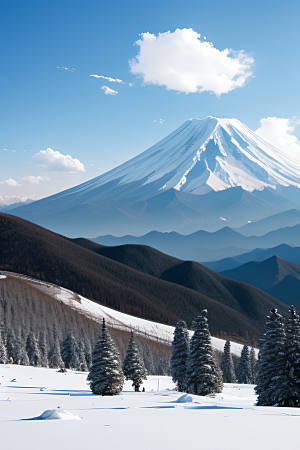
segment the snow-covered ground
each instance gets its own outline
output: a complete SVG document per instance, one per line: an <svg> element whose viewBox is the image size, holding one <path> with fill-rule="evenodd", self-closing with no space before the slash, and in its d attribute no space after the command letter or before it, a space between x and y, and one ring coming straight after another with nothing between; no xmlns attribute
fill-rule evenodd
<svg viewBox="0 0 300 450"><path fill-rule="evenodd" d="M9 277L21 279L28 284L46 293L55 299L63 302L72 308L77 310L93 320L100 321L104 318L109 326L128 331L133 331L137 334L141 334L150 339L157 340L167 343L171 343L173 339L174 327L154 322L129 315L98 304L75 293L59 286L44 282L16 273L1 271L0 274L1 277ZM212 345L216 350L223 351L225 343L225 341L215 337L211 337ZM240 356L243 345L233 342L231 344L231 353L239 357ZM190 336L194 333L190 330ZM255 351L258 355L258 350Z"/></svg>
<svg viewBox="0 0 300 450"><path fill-rule="evenodd" d="M86 373L68 371L65 375L53 369L38 368L10 365L0 365L0 435L1 449L20 450L34 449L53 450L81 450L85 448L104 448L112 450L122 449L127 450L180 449L188 447L229 450L274 450L286 448L298 448L299 443L298 430L300 422L300 408L255 407L254 385L226 384L222 393L211 397L192 396L193 403L175 403L182 394L172 391L174 385L169 377L151 377L144 383L146 393L134 393L130 382L126 382L122 395L111 397L94 396L86 383ZM79 416L83 420L25 420L39 417L45 410L55 410L55 417Z"/></svg>

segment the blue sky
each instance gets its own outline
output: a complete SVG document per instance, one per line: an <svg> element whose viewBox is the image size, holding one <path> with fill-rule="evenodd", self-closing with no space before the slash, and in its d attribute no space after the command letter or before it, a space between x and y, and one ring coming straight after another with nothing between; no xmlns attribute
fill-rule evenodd
<svg viewBox="0 0 300 450"><path fill-rule="evenodd" d="M1 0L0 23L2 37L1 54L1 93L0 196L5 204L27 197L38 199L93 178L140 153L155 143L191 117L204 118L209 115L217 117L236 117L255 131L260 127L260 120L270 118L285 119L286 122L269 121L264 138L277 133L282 147L290 145L297 151L300 135L300 126L295 126L300 117L300 62L299 1L183 1L89 1L47 0L31 1ZM233 74L230 81L234 85L229 91L217 80L210 91L213 78L201 58L208 58L212 72L214 64L222 64L223 49L244 50L247 59L242 59L241 53L231 53L230 57L245 67L242 87L233 87L240 75ZM129 61L138 56L139 52L146 62L144 74L137 76L130 71ZM190 55L186 40L183 47L187 60L174 57L182 42L184 29L193 30L185 36L195 39ZM192 92L192 82L188 79L190 72L196 81L206 79L203 92ZM164 80L169 68L176 71L175 79L171 74L164 85L153 84L157 76ZM149 45L156 43L152 53L146 48L146 37L140 33L151 33ZM124 84L105 79L92 77L92 74L123 80ZM202 56L193 57L193 49L204 50ZM211 42L215 50L204 46L200 43ZM180 79L185 87L189 93L180 90ZM170 60L164 56L164 44ZM117 91L114 95L105 92L110 90ZM143 66L136 61L137 70ZM142 46L133 44L139 40ZM196 32L201 35L197 42ZM154 59L161 54L161 60Z"/></svg>

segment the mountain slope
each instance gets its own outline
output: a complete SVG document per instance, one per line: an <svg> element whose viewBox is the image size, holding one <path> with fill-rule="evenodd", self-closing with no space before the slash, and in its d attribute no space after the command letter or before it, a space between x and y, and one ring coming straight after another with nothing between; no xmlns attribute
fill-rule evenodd
<svg viewBox="0 0 300 450"><path fill-rule="evenodd" d="M300 310L300 265L288 262L278 256L274 256L262 262L250 262L234 269L222 272L223 275L229 278L251 284L258 287L266 292L270 293L282 301L288 304L293 304Z"/></svg>
<svg viewBox="0 0 300 450"><path fill-rule="evenodd" d="M222 226L222 218L226 219L228 226L237 227L292 208L300 209L297 199L300 186L300 158L293 159L261 139L247 127L236 119L219 119L208 117L202 120L192 119L187 121L172 133L150 148L139 155L110 171L78 186L14 210L14 214L71 236L81 235L92 236L109 233L119 235L130 234L142 234L154 229L189 233L199 229L216 230Z"/></svg>
<svg viewBox="0 0 300 450"><path fill-rule="evenodd" d="M125 313L173 325L180 317L190 323L203 307L209 309L214 334L224 331L230 335L250 336L259 335L265 325L265 318L271 308L276 307L285 312L285 306L276 299L254 287L237 282L229 282L235 284L238 299L230 288L222 285L223 295L218 294L219 287L218 276L214 285L207 292L209 296L189 288L142 273L72 242L68 239L21 219L0 213L0 269L21 273L46 281L61 285L104 305ZM215 275L211 270L211 279Z"/></svg>
<svg viewBox="0 0 300 450"><path fill-rule="evenodd" d="M287 227L291 227L300 223L300 211L293 209L267 217L266 218L253 223L249 223L235 230L242 234L246 236L250 236L254 235L257 236L261 236L271 231L274 231L280 228ZM300 192L299 194L299 203L300 201Z"/></svg>

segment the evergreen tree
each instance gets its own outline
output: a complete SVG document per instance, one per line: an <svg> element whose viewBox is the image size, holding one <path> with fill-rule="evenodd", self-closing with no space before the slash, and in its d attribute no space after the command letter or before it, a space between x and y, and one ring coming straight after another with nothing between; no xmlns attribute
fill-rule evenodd
<svg viewBox="0 0 300 450"><path fill-rule="evenodd" d="M271 406L276 404L276 400L274 400L274 394L278 388L278 377L283 375L285 368L285 357L284 353L285 343L285 331L283 322L283 318L277 311L277 309L272 309L267 319L266 327L267 329L261 342L257 367L257 372L256 379L257 385L255 389L258 396L257 405L264 406Z"/></svg>
<svg viewBox="0 0 300 450"><path fill-rule="evenodd" d="M286 339L284 351L285 359L285 367L283 373L278 373L277 377L273 379L276 383L277 387L273 395L273 403L279 406L288 406L295 407L300 406L300 325L299 316L296 312L295 307L292 305L289 311L290 312L290 316L287 321L286 328Z"/></svg>
<svg viewBox="0 0 300 450"><path fill-rule="evenodd" d="M190 353L188 365L188 390L192 393L204 396L213 393L217 393L222 391L223 384L222 379L222 372L218 367L213 352L207 318L207 310L203 310L201 314L193 322L194 335L192 337L190 347Z"/></svg>
<svg viewBox="0 0 300 450"><path fill-rule="evenodd" d="M85 371L85 372L89 369L87 368L86 355L86 351L84 342L80 341L78 345L79 357L79 370L81 371Z"/></svg>
<svg viewBox="0 0 300 450"><path fill-rule="evenodd" d="M176 385L179 392L183 392L186 390L187 378L187 365L189 354L189 335L187 327L184 321L181 320L177 322L174 332L174 338L172 344L173 348L173 352L171 358L171 373L173 381Z"/></svg>
<svg viewBox="0 0 300 450"><path fill-rule="evenodd" d="M63 340L61 351L61 356L65 365L66 368L69 369L80 370L80 349L78 344L72 332L70 332L64 341Z"/></svg>
<svg viewBox="0 0 300 450"><path fill-rule="evenodd" d="M86 340L84 344L85 350L85 359L87 367L88 372L89 371L91 367L92 361L92 352L90 342Z"/></svg>
<svg viewBox="0 0 300 450"><path fill-rule="evenodd" d="M42 367L49 367L48 356L49 349L48 348L48 344L47 335L45 331L43 331L40 333L39 340L39 345L41 356L41 363Z"/></svg>
<svg viewBox="0 0 300 450"><path fill-rule="evenodd" d="M250 352L250 356L251 374L251 384L255 384L256 376L256 365L257 363L255 351L254 347L252 345Z"/></svg>
<svg viewBox="0 0 300 450"><path fill-rule="evenodd" d="M131 332L131 336L127 350L123 365L123 372L127 380L132 380L132 385L135 389L135 392L139 392L139 389L144 380L147 379L147 372L145 368L144 363L140 356L139 351L134 338L133 332Z"/></svg>
<svg viewBox="0 0 300 450"><path fill-rule="evenodd" d="M121 366L118 352L114 343L107 329L104 318L103 318L102 332L94 348L92 356L92 364L88 379L89 379L92 392L97 395L118 395L122 390L124 382L124 375Z"/></svg>
<svg viewBox="0 0 300 450"><path fill-rule="evenodd" d="M31 366L41 366L42 364L42 360L40 351L34 334L31 330L27 338L26 345L26 352L28 356L29 362Z"/></svg>
<svg viewBox="0 0 300 450"><path fill-rule="evenodd" d="M14 356L13 358L14 364L29 366L30 364L29 358L25 347L25 342L20 329L17 335L14 347Z"/></svg>
<svg viewBox="0 0 300 450"><path fill-rule="evenodd" d="M7 364L8 362L8 357L7 350L5 345L4 340L2 337L2 334L0 329L0 364Z"/></svg>
<svg viewBox="0 0 300 450"><path fill-rule="evenodd" d="M14 330L10 327L8 327L8 328L6 331L6 335L5 340L8 358L8 359L12 358L13 359L15 355L15 352L16 338Z"/></svg>
<svg viewBox="0 0 300 450"><path fill-rule="evenodd" d="M49 352L48 359L49 367L52 368L61 368L65 365L61 357L60 345L59 340L57 335L56 337L55 335L53 344Z"/></svg>
<svg viewBox="0 0 300 450"><path fill-rule="evenodd" d="M244 345L241 354L241 356L238 368L238 382L241 384L250 384L251 382L252 373L251 370L250 355L249 351L248 346Z"/></svg>
<svg viewBox="0 0 300 450"><path fill-rule="evenodd" d="M223 374L223 382L226 383L236 383L236 379L234 366L232 358L230 351L230 347L231 345L230 341L226 341L224 348L224 351L222 359L221 367Z"/></svg>

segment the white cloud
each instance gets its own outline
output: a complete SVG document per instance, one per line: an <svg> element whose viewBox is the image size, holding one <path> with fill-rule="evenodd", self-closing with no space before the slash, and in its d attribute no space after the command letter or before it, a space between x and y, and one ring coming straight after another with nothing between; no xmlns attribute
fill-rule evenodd
<svg viewBox="0 0 300 450"><path fill-rule="evenodd" d="M8 151L8 149L3 149L3 151Z"/></svg>
<svg viewBox="0 0 300 450"><path fill-rule="evenodd" d="M107 77L95 74L93 74L89 76L92 76L90 77L101 78L107 80L111 82L114 82L124 84L128 84L126 83L120 79L115 79L111 77Z"/></svg>
<svg viewBox="0 0 300 450"><path fill-rule="evenodd" d="M60 69L67 70L68 71L73 72L77 71L73 68L68 68L63 66L59 67L58 66L55 68Z"/></svg>
<svg viewBox="0 0 300 450"><path fill-rule="evenodd" d="M48 181L51 179L47 177L35 176L26 176L21 179L30 182L32 184L39 184L41 180L42 181Z"/></svg>
<svg viewBox="0 0 300 450"><path fill-rule="evenodd" d="M26 150L23 150L23 152L26 152Z"/></svg>
<svg viewBox="0 0 300 450"><path fill-rule="evenodd" d="M114 95L118 94L118 91L113 90L106 86L102 86L101 89L104 90L104 94L109 95Z"/></svg>
<svg viewBox="0 0 300 450"><path fill-rule="evenodd" d="M24 202L29 199L31 200L33 198L26 197L22 197L15 195L11 195L13 196L0 196L0 204L5 205L9 205L20 202ZM36 195L32 196L35 197L35 196Z"/></svg>
<svg viewBox="0 0 300 450"><path fill-rule="evenodd" d="M226 218L220 217L219 219L223 221L226 221Z"/></svg>
<svg viewBox="0 0 300 450"><path fill-rule="evenodd" d="M295 116L293 119L295 120L283 118L269 117L260 120L260 128L257 129L255 133L269 143L280 150L288 154L293 157L300 155L300 143L295 135L291 134L294 130L299 121L297 123Z"/></svg>
<svg viewBox="0 0 300 450"><path fill-rule="evenodd" d="M69 155L62 155L59 151L55 151L50 148L46 150L42 150L37 153L34 157L38 164L40 166L50 171L57 172L67 172L72 173L85 172L86 170L84 166L77 158L73 158Z"/></svg>
<svg viewBox="0 0 300 450"><path fill-rule="evenodd" d="M243 51L234 51L230 49L218 50L209 42L200 40L200 35L192 29L177 29L174 33L169 32L161 33L157 36L148 32L141 34L141 39L134 43L140 47L140 53L129 62L132 73L143 77L145 83L150 83L160 85L165 85L168 90L175 90L180 92L191 93L209 91L219 96L245 84L245 82L252 74L251 68L255 60Z"/></svg>
<svg viewBox="0 0 300 450"><path fill-rule="evenodd" d="M158 123L163 124L165 120L166 119L156 119L151 122L160 122Z"/></svg>
<svg viewBox="0 0 300 450"><path fill-rule="evenodd" d="M2 185L4 182L10 186L18 187L16 186L22 186L22 185L18 183L18 182L11 178L10 178L6 180L1 182Z"/></svg>

